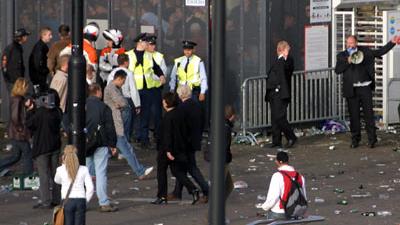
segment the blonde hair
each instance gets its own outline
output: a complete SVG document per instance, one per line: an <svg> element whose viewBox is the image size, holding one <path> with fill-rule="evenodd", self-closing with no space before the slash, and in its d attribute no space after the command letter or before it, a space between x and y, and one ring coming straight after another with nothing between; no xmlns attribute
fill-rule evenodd
<svg viewBox="0 0 400 225"><path fill-rule="evenodd" d="M64 67L64 65L69 63L70 55L61 55L63 56L59 56L57 60L57 64L56 69L59 70L60 70L63 65Z"/></svg>
<svg viewBox="0 0 400 225"><path fill-rule="evenodd" d="M284 49L289 48L290 50L290 46L287 41L279 41L277 45L277 52L278 54L282 52Z"/></svg>
<svg viewBox="0 0 400 225"><path fill-rule="evenodd" d="M177 89L177 93L180 99L186 99L191 98L192 94L192 92L191 88L187 85L180 85Z"/></svg>
<svg viewBox="0 0 400 225"><path fill-rule="evenodd" d="M19 77L14 84L11 92L11 96L15 97L18 96L25 96L28 90L28 82L25 78Z"/></svg>
<svg viewBox="0 0 400 225"><path fill-rule="evenodd" d="M77 153L77 149L75 146L71 145L67 145L64 149L63 160L64 164L65 164L68 175L71 180L74 180L77 174L79 167L79 160L76 153Z"/></svg>

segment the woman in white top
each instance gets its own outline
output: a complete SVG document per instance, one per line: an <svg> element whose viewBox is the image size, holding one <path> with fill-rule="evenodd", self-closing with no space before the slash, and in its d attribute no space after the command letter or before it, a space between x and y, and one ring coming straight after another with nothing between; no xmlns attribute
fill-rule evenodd
<svg viewBox="0 0 400 225"><path fill-rule="evenodd" d="M67 145L64 150L63 158L63 165L57 168L56 174L54 179L56 183L61 184L61 197L64 201L67 196L66 196L71 183L73 180L73 185L69 197L64 206L64 212L65 216L64 225L85 225L86 209L86 203L90 201L94 191L92 180L87 167L85 166L80 166L78 158L76 154L77 150L73 145Z"/></svg>

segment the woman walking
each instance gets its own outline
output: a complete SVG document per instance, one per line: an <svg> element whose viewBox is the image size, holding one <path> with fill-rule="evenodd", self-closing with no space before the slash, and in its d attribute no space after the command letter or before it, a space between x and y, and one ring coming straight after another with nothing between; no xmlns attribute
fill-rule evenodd
<svg viewBox="0 0 400 225"><path fill-rule="evenodd" d="M23 174L28 175L32 174L33 170L33 164L32 153L29 142L30 138L30 132L28 128L25 123L26 111L26 96L29 86L29 84L27 80L23 78L18 78L15 83L11 91L10 108L10 114L11 116L8 128L8 135L10 139L12 147L12 154L8 157L0 160L0 173L5 175L8 171L8 168L18 162L22 157L23 169Z"/></svg>
<svg viewBox="0 0 400 225"><path fill-rule="evenodd" d="M94 192L92 180L87 167L85 166L80 166L78 158L76 154L77 150L73 145L67 145L64 150L64 153L62 158L63 162L63 165L57 168L56 174L54 179L56 183L61 184L61 196L64 202L64 213L65 217L64 224L67 225L85 225L86 211L86 203L89 202ZM68 196L68 190L72 184L70 192Z"/></svg>

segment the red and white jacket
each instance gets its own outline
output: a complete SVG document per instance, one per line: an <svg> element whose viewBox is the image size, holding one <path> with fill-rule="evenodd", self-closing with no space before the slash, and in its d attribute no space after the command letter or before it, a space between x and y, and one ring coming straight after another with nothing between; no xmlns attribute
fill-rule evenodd
<svg viewBox="0 0 400 225"><path fill-rule="evenodd" d="M283 175L280 171L273 174L271 179L267 197L266 201L262 205L262 209L266 211L270 210L275 213L285 213L281 199L287 199L292 184L288 177ZM294 178L296 174L295 170L292 166L284 165L280 167L277 170L285 172L290 176ZM306 194L305 178L299 173L298 182L302 187L304 195L307 199Z"/></svg>
<svg viewBox="0 0 400 225"><path fill-rule="evenodd" d="M119 66L117 60L118 56L125 53L125 49L123 48L113 48L107 47L103 49L102 50L100 54L99 61L99 63L100 75L103 80L103 81L107 81L108 76L113 69Z"/></svg>

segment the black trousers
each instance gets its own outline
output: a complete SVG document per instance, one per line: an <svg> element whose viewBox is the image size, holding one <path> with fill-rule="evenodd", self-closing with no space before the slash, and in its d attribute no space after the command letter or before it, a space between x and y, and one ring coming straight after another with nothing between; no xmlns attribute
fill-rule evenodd
<svg viewBox="0 0 400 225"><path fill-rule="evenodd" d="M51 203L58 204L60 203L61 195L61 186L54 182L54 177L56 173L57 168L59 164L59 158L60 152L58 151L40 155L35 159L40 180L40 185L39 189L41 197L42 204L48 205ZM51 184L52 190L50 194L50 186Z"/></svg>
<svg viewBox="0 0 400 225"><path fill-rule="evenodd" d="M362 107L366 126L366 130L368 135L368 139L369 143L376 142L376 129L374 119L373 107L372 96L372 92L371 87L368 86L364 87L354 87L354 96L350 98L347 98L349 114L350 114L350 128L352 136L352 141L357 142L361 141L361 135L360 114L360 107Z"/></svg>
<svg viewBox="0 0 400 225"><path fill-rule="evenodd" d="M195 152L191 152L189 153L188 154L188 165L187 171L193 178L200 187L203 194L203 195L208 196L209 191L209 187L208 184L197 165L195 156ZM177 179L175 184L175 188L173 192L173 193L176 197L181 198L182 194L183 184Z"/></svg>
<svg viewBox="0 0 400 225"><path fill-rule="evenodd" d="M160 198L166 198L167 196L168 190L167 171L169 164L169 162L167 158L166 153L165 151L158 151L157 160L157 176L158 190L157 197Z"/></svg>
<svg viewBox="0 0 400 225"><path fill-rule="evenodd" d="M170 165L172 173L176 177L176 181L185 186L189 193L190 194L192 194L196 188L196 187L188 177L187 178L188 167L187 163L182 162L178 162L172 161ZM182 195L178 196L181 197L181 196Z"/></svg>
<svg viewBox="0 0 400 225"><path fill-rule="evenodd" d="M282 132L283 132L287 140L293 140L297 139L287 119L287 109L289 102L288 100L281 99L279 95L279 92L276 92L272 90L273 91L269 91L268 96L268 102L270 103L271 111L272 138L272 143L276 145L281 145L282 143Z"/></svg>

